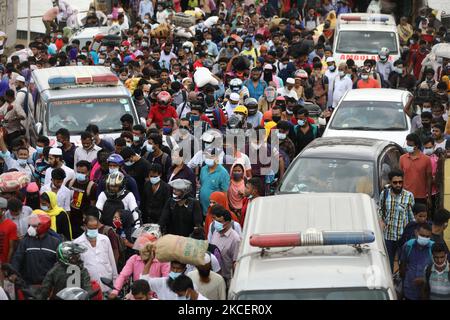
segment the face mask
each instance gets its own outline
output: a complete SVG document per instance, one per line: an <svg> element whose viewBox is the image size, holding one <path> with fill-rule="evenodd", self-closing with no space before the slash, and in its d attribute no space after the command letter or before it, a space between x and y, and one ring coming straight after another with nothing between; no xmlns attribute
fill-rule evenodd
<svg viewBox="0 0 450 320"><path fill-rule="evenodd" d="M192 115L191 113L190 117L190 121L193 122L198 121L200 120L200 116L198 115Z"/></svg>
<svg viewBox="0 0 450 320"><path fill-rule="evenodd" d="M215 230L217 230L219 232L223 231L224 227L223 223L217 222L219 221L214 221L214 226Z"/></svg>
<svg viewBox="0 0 450 320"><path fill-rule="evenodd" d="M277 123L281 120L281 116L272 116L272 120Z"/></svg>
<svg viewBox="0 0 450 320"><path fill-rule="evenodd" d="M98 61L98 64L102 65L103 63L104 65L105 60L100 58Z"/></svg>
<svg viewBox="0 0 450 320"><path fill-rule="evenodd" d="M298 125L301 126L305 125L305 120L297 120Z"/></svg>
<svg viewBox="0 0 450 320"><path fill-rule="evenodd" d="M163 133L164 135L168 135L172 133L172 128L166 128L168 127L164 128L163 129Z"/></svg>
<svg viewBox="0 0 450 320"><path fill-rule="evenodd" d="M150 180L151 184L158 184L160 182L161 178L159 176L157 177L151 177Z"/></svg>
<svg viewBox="0 0 450 320"><path fill-rule="evenodd" d="M41 209L44 211L48 211L49 209L49 207L44 205L41 205Z"/></svg>
<svg viewBox="0 0 450 320"><path fill-rule="evenodd" d="M127 147L131 147L132 145L132 143L127 142L126 145Z"/></svg>
<svg viewBox="0 0 450 320"><path fill-rule="evenodd" d="M387 60L387 57L383 55L379 56L380 60L380 61L384 61Z"/></svg>
<svg viewBox="0 0 450 320"><path fill-rule="evenodd" d="M408 153L413 153L414 151L414 147L412 146L407 146L403 149Z"/></svg>
<svg viewBox="0 0 450 320"><path fill-rule="evenodd" d="M331 66L330 66L327 68L331 71L334 71L336 67L333 65Z"/></svg>
<svg viewBox="0 0 450 320"><path fill-rule="evenodd" d="M139 142L141 138L138 136L133 136L133 141L135 142Z"/></svg>
<svg viewBox="0 0 450 320"><path fill-rule="evenodd" d="M185 301L190 300L190 297L184 296L180 296L182 297L178 297L177 300Z"/></svg>
<svg viewBox="0 0 450 320"><path fill-rule="evenodd" d="M143 42L141 43L142 47L148 47L148 42Z"/></svg>
<svg viewBox="0 0 450 320"><path fill-rule="evenodd" d="M147 144L146 147L147 152L152 153L153 153L154 150L153 145L151 145Z"/></svg>
<svg viewBox="0 0 450 320"><path fill-rule="evenodd" d="M293 111L287 108L286 109L286 113L290 115L294 114L293 113Z"/></svg>
<svg viewBox="0 0 450 320"><path fill-rule="evenodd" d="M174 201L178 202L179 201L183 199L177 195L178 194L173 193L173 197L172 195Z"/></svg>
<svg viewBox="0 0 450 320"><path fill-rule="evenodd" d="M431 108L424 108L423 107L422 112L431 112Z"/></svg>
<svg viewBox="0 0 450 320"><path fill-rule="evenodd" d="M27 231L27 234L31 237L36 237L37 235L37 231L35 227L31 226L30 225Z"/></svg>
<svg viewBox="0 0 450 320"><path fill-rule="evenodd" d="M86 175L81 173L77 173L76 175L76 179L80 182L82 182L86 181Z"/></svg>
<svg viewBox="0 0 450 320"><path fill-rule="evenodd" d="M340 77L344 77L345 76L345 72L343 71L339 71L339 75Z"/></svg>
<svg viewBox="0 0 450 320"><path fill-rule="evenodd" d="M43 149L45 148L37 146L36 149L37 154L42 154L43 153Z"/></svg>
<svg viewBox="0 0 450 320"><path fill-rule="evenodd" d="M98 234L98 229L87 229L86 232L86 236L91 239L93 239L97 238Z"/></svg>
<svg viewBox="0 0 450 320"><path fill-rule="evenodd" d="M57 147L61 148L63 145L63 143L62 143L58 141L57 140L56 145Z"/></svg>
<svg viewBox="0 0 450 320"><path fill-rule="evenodd" d="M109 168L109 173L111 174L119 172L119 168Z"/></svg>
<svg viewBox="0 0 450 320"><path fill-rule="evenodd" d="M361 75L361 78L364 80L366 80L370 77L369 76L368 74L365 74Z"/></svg>
<svg viewBox="0 0 450 320"><path fill-rule="evenodd" d="M430 242L430 238L424 237L423 237L419 235L417 239L417 243L421 246L427 246Z"/></svg>
<svg viewBox="0 0 450 320"><path fill-rule="evenodd" d="M183 159L182 158L179 158L172 160L172 163L177 166L181 165L183 163Z"/></svg>
<svg viewBox="0 0 450 320"><path fill-rule="evenodd" d="M122 227L122 222L119 220L115 220L114 219L113 224L116 229L121 229Z"/></svg>
<svg viewBox="0 0 450 320"><path fill-rule="evenodd" d="M280 133L280 131L277 135L279 140L285 140L286 138L286 134L284 133Z"/></svg>
<svg viewBox="0 0 450 320"><path fill-rule="evenodd" d="M145 19L143 20L144 24L148 24L149 22L149 20L147 19Z"/></svg>
<svg viewBox="0 0 450 320"><path fill-rule="evenodd" d="M433 258L433 263L434 263L436 267L441 268L445 268L447 264L448 260L447 262L447 255L443 263L441 264L437 264Z"/></svg>
<svg viewBox="0 0 450 320"><path fill-rule="evenodd" d="M173 280L174 280L182 274L183 273L178 272L174 272L172 270L169 274L169 277Z"/></svg>
<svg viewBox="0 0 450 320"><path fill-rule="evenodd" d="M399 74L402 74L403 72L403 68L396 68L396 72Z"/></svg>
<svg viewBox="0 0 450 320"><path fill-rule="evenodd" d="M241 173L233 173L233 180L238 181L242 179L243 174Z"/></svg>
<svg viewBox="0 0 450 320"><path fill-rule="evenodd" d="M209 167L210 167L214 166L215 162L214 159L205 159L205 164Z"/></svg>
<svg viewBox="0 0 450 320"><path fill-rule="evenodd" d="M20 166L24 167L27 163L27 159L18 159L17 162Z"/></svg>
<svg viewBox="0 0 450 320"><path fill-rule="evenodd" d="M427 155L432 155L434 151L434 149L432 148L424 148L424 154Z"/></svg>
<svg viewBox="0 0 450 320"><path fill-rule="evenodd" d="M133 162L129 161L127 161L126 163L125 161L125 166L128 166L129 167L133 165Z"/></svg>

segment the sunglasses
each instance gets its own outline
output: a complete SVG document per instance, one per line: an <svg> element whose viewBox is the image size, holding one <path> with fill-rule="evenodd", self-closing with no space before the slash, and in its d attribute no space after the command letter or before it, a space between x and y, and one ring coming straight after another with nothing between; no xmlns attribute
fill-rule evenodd
<svg viewBox="0 0 450 320"><path fill-rule="evenodd" d="M399 185L403 184L403 181L393 181L392 184L395 185Z"/></svg>

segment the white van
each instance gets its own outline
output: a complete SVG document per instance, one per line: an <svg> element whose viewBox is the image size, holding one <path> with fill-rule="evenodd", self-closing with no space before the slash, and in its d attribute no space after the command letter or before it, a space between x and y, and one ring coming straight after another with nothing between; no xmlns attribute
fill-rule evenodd
<svg viewBox="0 0 450 320"><path fill-rule="evenodd" d="M125 114L131 114L135 124L145 122L145 119L139 120L134 104L129 92L109 68L97 66L70 66L54 68L39 69L32 72L32 76L37 88L38 95L34 112L37 132L50 138L52 144L55 140L56 133L61 127L69 130L71 134L71 141L77 145L81 144L80 135L89 124L96 124L99 128L100 134L110 140L119 136L122 129L120 118Z"/></svg>
<svg viewBox="0 0 450 320"><path fill-rule="evenodd" d="M390 52L389 60L393 62L400 58L400 42L394 17L392 15L382 14L354 13L349 14L341 14L338 18L335 31L335 37L333 47L333 56L338 66L339 62L344 62L349 59L354 59L356 66L362 66L366 59L370 59L379 60L378 53L382 47L388 48Z"/></svg>
<svg viewBox="0 0 450 320"><path fill-rule="evenodd" d="M243 237L235 270L229 289L229 299L240 300L364 300L384 300L397 299L387 254L374 200L365 194L323 193L291 194L257 198L249 205L243 232Z"/></svg>

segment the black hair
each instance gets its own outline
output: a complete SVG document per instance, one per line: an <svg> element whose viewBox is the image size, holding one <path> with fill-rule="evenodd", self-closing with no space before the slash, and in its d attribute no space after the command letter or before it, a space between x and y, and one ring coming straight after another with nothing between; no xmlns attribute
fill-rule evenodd
<svg viewBox="0 0 450 320"><path fill-rule="evenodd" d="M441 123L436 123L431 126L438 129L443 133L445 129L444 130L444 125Z"/></svg>
<svg viewBox="0 0 450 320"><path fill-rule="evenodd" d="M120 138L116 138L114 141L115 146L125 147L126 145L126 140L122 137L118 137Z"/></svg>
<svg viewBox="0 0 450 320"><path fill-rule="evenodd" d="M264 190L263 185L260 179L255 177L251 178L252 179L247 180L246 184L249 184L255 188L260 196L264 195Z"/></svg>
<svg viewBox="0 0 450 320"><path fill-rule="evenodd" d="M171 117L165 117L163 120L163 122L170 122L171 126L174 126L175 124L175 122L173 118Z"/></svg>
<svg viewBox="0 0 450 320"><path fill-rule="evenodd" d="M56 135L61 135L64 139L69 140L70 138L70 133L68 129L64 128L59 128L61 129L57 130Z"/></svg>
<svg viewBox="0 0 450 320"><path fill-rule="evenodd" d="M427 208L425 204L421 203L415 203L413 207L413 211L414 215L415 215L421 212L427 212Z"/></svg>
<svg viewBox="0 0 450 320"><path fill-rule="evenodd" d="M183 274L179 276L172 282L171 286L171 290L174 292L184 292L190 289L194 290L194 287L193 282L191 278Z"/></svg>
<svg viewBox="0 0 450 320"><path fill-rule="evenodd" d="M442 226L446 223L447 223L450 218L450 214L448 210L441 208L443 209L438 209L434 214L432 219L432 223L437 226Z"/></svg>
<svg viewBox="0 0 450 320"><path fill-rule="evenodd" d="M418 147L419 149L421 146L421 142L419 136L415 133L411 133L407 135L406 140L406 141L410 141L414 143L414 145Z"/></svg>
<svg viewBox="0 0 450 320"><path fill-rule="evenodd" d="M402 171L398 169L394 169L392 170L388 173L388 177L390 181L391 180L395 177L402 177L403 179L404 175L403 171Z"/></svg>
<svg viewBox="0 0 450 320"><path fill-rule="evenodd" d="M162 168L161 164L157 163L152 163L149 168L149 172L154 172L160 174L162 174Z"/></svg>
<svg viewBox="0 0 450 320"><path fill-rule="evenodd" d="M437 242L433 244L432 249L432 254L444 252L447 253L447 250L445 244L441 242Z"/></svg>
<svg viewBox="0 0 450 320"><path fill-rule="evenodd" d="M85 160L81 160L76 163L76 168L82 167L86 167L90 172L91 168L92 167L90 162Z"/></svg>
<svg viewBox="0 0 450 320"><path fill-rule="evenodd" d="M227 221L231 221L232 219L230 212L222 206L218 204L215 204L211 209L211 210L212 215L219 217L224 217L224 220Z"/></svg>
<svg viewBox="0 0 450 320"><path fill-rule="evenodd" d="M204 230L203 228L197 228L188 236L191 238L198 240L203 240L205 239L205 235Z"/></svg>
<svg viewBox="0 0 450 320"><path fill-rule="evenodd" d="M431 225L425 222L426 223L421 223L417 224L416 229L417 231L421 229L423 229L431 232L432 230L432 229Z"/></svg>
<svg viewBox="0 0 450 320"><path fill-rule="evenodd" d="M136 295L141 294L147 295L150 291L150 286L148 282L148 281L141 279L134 281L131 287L131 291L132 295Z"/></svg>
<svg viewBox="0 0 450 320"><path fill-rule="evenodd" d="M89 124L86 128L86 130L84 131L92 133L94 135L100 134L99 133L99 129L97 125L93 124Z"/></svg>
<svg viewBox="0 0 450 320"><path fill-rule="evenodd" d="M132 115L127 113L125 114L122 116L121 115L120 121L123 122L127 122L132 123L134 122L133 119Z"/></svg>
<svg viewBox="0 0 450 320"><path fill-rule="evenodd" d="M43 136L42 135L38 137L37 142L45 144L44 145L44 147L47 146L49 146L50 142L49 138L45 136Z"/></svg>
<svg viewBox="0 0 450 320"><path fill-rule="evenodd" d="M54 180L64 180L66 178L66 174L64 170L61 168L57 168L53 170L52 170L51 174L51 178Z"/></svg>
<svg viewBox="0 0 450 320"><path fill-rule="evenodd" d="M133 126L132 129L132 130L139 131L140 131L141 134L145 133L146 129L144 128L145 127L139 124L137 124Z"/></svg>
<svg viewBox="0 0 450 320"><path fill-rule="evenodd" d="M18 198L14 197L13 197L9 199L7 203L7 210L16 212L21 210L23 208L23 204L22 203Z"/></svg>
<svg viewBox="0 0 450 320"><path fill-rule="evenodd" d="M81 133L81 140L92 139L93 139L93 136L91 132L85 131Z"/></svg>
<svg viewBox="0 0 450 320"><path fill-rule="evenodd" d="M435 142L434 138L430 137L432 136L428 136L422 141L423 143L423 145L425 145L429 143L430 143L434 144Z"/></svg>
<svg viewBox="0 0 450 320"><path fill-rule="evenodd" d="M162 136L161 136L158 134L150 134L148 137L148 139L154 141L152 142L160 147L158 148L162 148L163 143L162 140Z"/></svg>
<svg viewBox="0 0 450 320"><path fill-rule="evenodd" d="M290 130L290 125L288 121L285 121L283 120L278 122L276 127L278 128L276 129L289 130Z"/></svg>
<svg viewBox="0 0 450 320"><path fill-rule="evenodd" d="M421 118L424 119L430 119L430 121L433 117L431 112L427 111L421 113Z"/></svg>
<svg viewBox="0 0 450 320"><path fill-rule="evenodd" d="M6 90L6 91L4 95L5 97L14 98L15 98L15 92L13 90L10 89Z"/></svg>
<svg viewBox="0 0 450 320"><path fill-rule="evenodd" d="M309 116L307 115L309 114L307 109L303 107L301 107L295 110L295 115L300 115L304 114L305 116Z"/></svg>

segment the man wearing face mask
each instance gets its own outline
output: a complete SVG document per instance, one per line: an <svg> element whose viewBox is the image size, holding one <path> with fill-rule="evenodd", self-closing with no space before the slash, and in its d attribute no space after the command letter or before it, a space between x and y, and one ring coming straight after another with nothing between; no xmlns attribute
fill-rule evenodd
<svg viewBox="0 0 450 320"><path fill-rule="evenodd" d="M141 202L140 207L142 214L143 223L158 223L160 218L167 199L169 199L171 195L171 190L169 185L161 179L162 171L161 165L157 164L151 164L149 169L148 178L149 179L145 184L143 188L143 193Z"/></svg>
<svg viewBox="0 0 450 320"><path fill-rule="evenodd" d="M345 63L341 63L338 68L338 76L334 78L333 84L332 109L336 108L338 103L345 93L353 88L353 84L351 79L348 75L347 77L348 68L346 64Z"/></svg>
<svg viewBox="0 0 450 320"><path fill-rule="evenodd" d="M163 127L163 119L169 117L176 119L178 119L177 113L174 107L170 105L171 100L172 98L169 92L165 91L161 91L157 96L157 103L152 106L148 115L147 120L147 124L148 128L154 121L159 127Z"/></svg>
<svg viewBox="0 0 450 320"><path fill-rule="evenodd" d="M389 48L384 47L382 48L381 48L378 54L378 60L376 63L376 71L381 75L382 79L382 87L387 88L385 87L389 87L388 81L390 73L395 70L393 63L389 60L390 52Z"/></svg>
<svg viewBox="0 0 450 320"><path fill-rule="evenodd" d="M328 84L328 88L327 107L331 107L333 102L334 80L338 74L335 61L333 57L327 57L326 62L328 67L326 73L325 71L325 76L329 85Z"/></svg>
<svg viewBox="0 0 450 320"><path fill-rule="evenodd" d="M15 270L20 270L22 277L28 285L41 285L46 275L52 268L57 261L56 256L56 251L59 244L60 240L49 234L51 220L49 216L44 214L38 215L34 214L28 217L28 221L29 227L25 236L19 243L11 262L11 263Z"/></svg>
<svg viewBox="0 0 450 320"><path fill-rule="evenodd" d="M194 289L194 285L192 279L189 277L183 274L176 278L173 283L171 287L172 291L176 293L177 297L177 300L210 300L204 296L200 293Z"/></svg>
<svg viewBox="0 0 450 320"><path fill-rule="evenodd" d="M138 189L140 192L141 199L142 199L144 187L148 176L151 165L148 161L140 156L136 153L129 147L124 147L120 154L123 158L125 162L124 171L130 176L135 179Z"/></svg>
<svg viewBox="0 0 450 320"><path fill-rule="evenodd" d="M66 177L64 180L64 184L65 183L69 180L73 179L75 175L73 170L64 164L62 150L59 148L51 148L49 152L48 161L48 162L50 166L45 172L45 184L50 184L51 182L51 175L53 170L57 168L61 168L65 171Z"/></svg>
<svg viewBox="0 0 450 320"><path fill-rule="evenodd" d="M258 108L261 113L264 113L272 108L275 104L275 100L277 96L277 92L275 87L269 86L264 91L264 95L259 98L258 103Z"/></svg>
<svg viewBox="0 0 450 320"><path fill-rule="evenodd" d="M256 99L252 98L247 98L244 103L244 105L247 109L248 110L248 114L247 123L251 125L254 128L260 125L262 120L263 120L263 115L258 109L258 103Z"/></svg>
<svg viewBox="0 0 450 320"><path fill-rule="evenodd" d="M152 17L154 16L154 9L152 1L148 0L143 0L141 1L134 1L134 2L139 4L139 6L138 15L140 16L141 22L142 20L145 24L149 23L147 19L145 19L145 15L148 14ZM147 20L147 22L145 21L146 20Z"/></svg>
<svg viewBox="0 0 450 320"><path fill-rule="evenodd" d="M35 171L34 166L28 163L29 153L28 148L22 146L17 149L16 156L17 160L12 158L11 154L8 150L4 141L3 136L3 132L0 132L0 148L1 150L0 157L4 159L7 169L8 170L15 169L19 171L19 172L23 172L27 174L33 181Z"/></svg>
<svg viewBox="0 0 450 320"><path fill-rule="evenodd" d="M296 147L296 153L298 154L313 140L318 137L318 130L317 126L308 122L308 112L304 107L297 109L295 114L297 121L297 125L294 126L293 130L295 139Z"/></svg>
<svg viewBox="0 0 450 320"><path fill-rule="evenodd" d="M431 249L434 243L430 238L432 233L430 224L424 223L418 225L416 232L416 239L412 239L406 242L403 247L399 257L400 263L399 269L400 275L403 280L403 292L405 300L420 300L422 297L422 287L424 283L424 271L427 266L432 263L433 259Z"/></svg>
<svg viewBox="0 0 450 320"><path fill-rule="evenodd" d="M446 252L444 245L440 243L435 243L432 247L432 263L425 268L424 273L424 279L425 279L423 291L423 299L428 300L450 300L450 271L448 259L448 252Z"/></svg>
<svg viewBox="0 0 450 320"><path fill-rule="evenodd" d="M399 60L395 61L394 64L395 69L389 76L390 87L394 89L405 89L413 93L415 87L416 81L415 77L407 72L407 69L405 65L403 60L399 59Z"/></svg>
<svg viewBox="0 0 450 320"><path fill-rule="evenodd" d="M420 116L422 125L421 128L417 129L414 133L418 135L422 143L427 138L432 136L431 128L432 116L431 112L422 112Z"/></svg>
<svg viewBox="0 0 450 320"><path fill-rule="evenodd" d="M74 162L75 164L82 160L85 160L91 163L96 159L97 159L97 152L102 149L99 146L95 145L93 135L89 132L86 131L81 134L81 140L82 146L78 147L75 152L74 157Z"/></svg>
<svg viewBox="0 0 450 320"><path fill-rule="evenodd" d="M166 202L161 214L158 224L161 226L161 231L165 234L172 234L187 237L196 229L202 227L203 218L199 201L190 196L191 186L191 181L184 179L177 179L170 182L169 184L172 188L174 194Z"/></svg>
<svg viewBox="0 0 450 320"><path fill-rule="evenodd" d="M228 118L232 116L234 113L235 108L239 105L240 97L238 93L234 92L233 91L230 95L228 100L225 106L226 110L226 113Z"/></svg>
<svg viewBox="0 0 450 320"><path fill-rule="evenodd" d="M135 153L139 154L143 154L144 151L145 153L145 150L143 150L143 146L145 141L145 128L141 125L134 125L132 131L133 137L133 141L131 147L131 148Z"/></svg>
<svg viewBox="0 0 450 320"><path fill-rule="evenodd" d="M100 278L104 277L115 281L118 275L116 264L111 244L109 238L105 235L98 233L99 223L99 217L93 212L86 216L85 222L86 230L82 235L73 241L73 243L78 244L88 249L80 255L81 259L83 262L84 266L88 271L91 279L96 280L100 285L103 293L107 293L112 290L101 282Z"/></svg>

